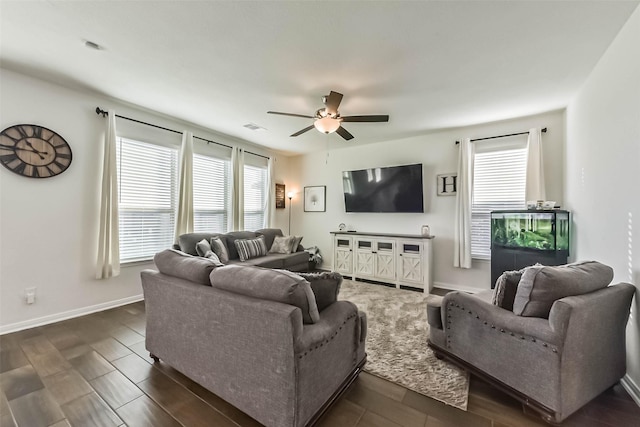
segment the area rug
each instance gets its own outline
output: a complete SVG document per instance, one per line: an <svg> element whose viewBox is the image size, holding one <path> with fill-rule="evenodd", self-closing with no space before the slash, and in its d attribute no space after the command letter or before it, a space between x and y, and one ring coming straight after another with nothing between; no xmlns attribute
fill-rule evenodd
<svg viewBox="0 0 640 427"><path fill-rule="evenodd" d="M469 377L467 372L445 361L437 359L432 351L427 345L429 330L426 313L426 296L419 292L392 288L382 285L344 280L341 289L339 299L351 301L367 314L368 328L366 347L368 357L364 370L414 391L460 409L466 410L468 401Z"/></svg>

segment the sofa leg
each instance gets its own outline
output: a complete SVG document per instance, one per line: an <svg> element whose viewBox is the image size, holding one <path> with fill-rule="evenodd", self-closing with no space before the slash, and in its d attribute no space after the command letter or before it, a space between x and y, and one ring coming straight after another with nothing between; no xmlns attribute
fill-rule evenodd
<svg viewBox="0 0 640 427"><path fill-rule="evenodd" d="M160 359L152 353L149 353L150 358L152 358L155 364L156 363L160 361Z"/></svg>

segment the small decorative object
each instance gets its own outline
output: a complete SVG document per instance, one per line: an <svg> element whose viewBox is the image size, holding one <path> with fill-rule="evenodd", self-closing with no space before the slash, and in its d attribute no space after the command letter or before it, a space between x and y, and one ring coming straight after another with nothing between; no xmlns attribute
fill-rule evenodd
<svg viewBox="0 0 640 427"><path fill-rule="evenodd" d="M430 227L427 225L423 225L421 228L421 232L422 236L430 236Z"/></svg>
<svg viewBox="0 0 640 427"><path fill-rule="evenodd" d="M544 201L543 204L543 209L554 209L556 206L556 202L554 201Z"/></svg>
<svg viewBox="0 0 640 427"><path fill-rule="evenodd" d="M42 126L30 124L19 124L4 129L0 134L0 163L13 172L26 177L35 178L47 178L55 176L67 170L72 160L71 148L65 140L55 132Z"/></svg>
<svg viewBox="0 0 640 427"><path fill-rule="evenodd" d="M341 231L344 231L346 227L347 226L343 223L340 223L338 228L340 232Z"/></svg>
<svg viewBox="0 0 640 427"><path fill-rule="evenodd" d="M325 212L326 210L325 206L326 190L326 186L312 186L308 187L304 187L304 212Z"/></svg>
<svg viewBox="0 0 640 427"><path fill-rule="evenodd" d="M445 174L441 174L437 175L437 196L451 196L457 194L457 173L449 173Z"/></svg>
<svg viewBox="0 0 640 427"><path fill-rule="evenodd" d="M543 200L537 200L536 205L536 209L538 210L542 210L543 208Z"/></svg>
<svg viewBox="0 0 640 427"><path fill-rule="evenodd" d="M286 205L285 204L285 185L283 184L277 184L276 182L275 199L276 209L285 209Z"/></svg>

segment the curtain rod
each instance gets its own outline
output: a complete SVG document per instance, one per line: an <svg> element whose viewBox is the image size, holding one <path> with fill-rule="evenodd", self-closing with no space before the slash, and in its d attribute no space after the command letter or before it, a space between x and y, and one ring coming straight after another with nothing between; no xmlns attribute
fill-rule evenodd
<svg viewBox="0 0 640 427"><path fill-rule="evenodd" d="M175 133L182 134L182 132L172 129L131 118L119 115L116 114L116 117L134 122L156 128ZM198 139L206 142L216 144L228 148L233 149L233 147L228 145L211 140L196 136L193 136L194 139ZM108 116L108 111L104 110L103 111L100 107L96 107L95 113L104 117ZM244 151L249 154L267 159L270 157L248 151Z"/></svg>
<svg viewBox="0 0 640 427"><path fill-rule="evenodd" d="M501 135L488 137L473 139L469 141L473 142L492 139L501 138L520 135L529 134L529 131L525 131L527 132L522 132L510 134ZM541 132L545 133L547 132L547 128L546 127L541 129ZM461 142L459 141L455 141L455 144L457 145Z"/></svg>

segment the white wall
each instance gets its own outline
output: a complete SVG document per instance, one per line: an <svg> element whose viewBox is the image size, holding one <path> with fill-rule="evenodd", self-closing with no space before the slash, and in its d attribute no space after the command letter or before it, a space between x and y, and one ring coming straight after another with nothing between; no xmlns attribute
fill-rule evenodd
<svg viewBox="0 0 640 427"><path fill-rule="evenodd" d="M614 281L623 281L633 283L640 289L640 194L638 187L640 180L640 56L638 52L640 41L640 7L634 13L596 66L583 87L567 109L567 146L566 191L568 206L574 212L575 246L577 257L584 259L595 259L612 266L615 271ZM628 376L635 385L636 394L640 392L640 303L637 293L627 329L628 365Z"/></svg>
<svg viewBox="0 0 640 427"><path fill-rule="evenodd" d="M0 168L0 333L57 320L64 316L74 315L139 298L141 294L139 270L152 267L152 263L123 267L120 277L104 280L94 280L97 248L98 206L102 150L102 135L107 120L94 113L96 107L116 109L116 113L178 130L193 130L196 135L231 145L239 145L259 154L274 155L262 149L219 134L89 93L84 93L1 69L0 74L1 99L0 104L0 125L2 129L20 123L38 124L54 130L67 140L73 151L73 160L69 169L61 175L47 179L32 179L17 175L4 168ZM152 142L157 141L170 144L180 144L181 136L118 119L119 133ZM276 155L276 182L285 182L288 172L288 158ZM37 287L37 302L26 306L23 296L25 288ZM283 212L276 213L276 225L285 227L287 220ZM212 146L196 142L195 147L199 151L214 150Z"/></svg>
<svg viewBox="0 0 640 427"><path fill-rule="evenodd" d="M323 268L330 268L332 259L330 231L336 231L340 223L345 223L348 227L357 231L420 234L421 225L428 224L436 237L433 242L434 254L434 286L456 289L490 289L490 263L485 261L474 261L472 270L453 268L453 221L455 197L436 196L436 175L456 171L458 151L455 141L465 137L474 138L527 131L532 127L548 127L548 132L543 135L544 162L547 181L547 199L563 203L564 123L564 111L557 111L530 117L450 130L406 139L358 146L357 138L344 144L345 148L329 151L321 151L291 158L292 175L295 188L300 192L294 200L292 233L304 236L303 245L318 245L325 260ZM425 214L345 213L341 175L342 171L422 162L423 166L425 209ZM326 213L303 213L302 196L303 186L327 185ZM357 136L357 125L351 125L350 130ZM328 138L339 138L336 134Z"/></svg>

